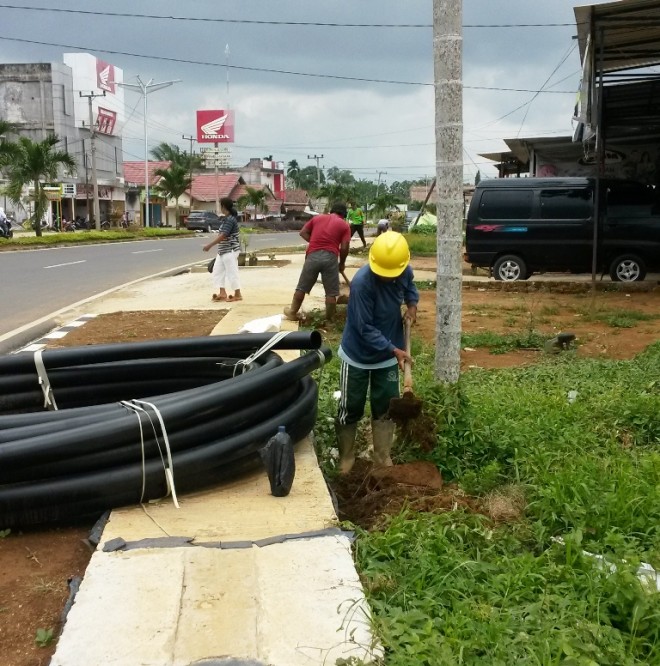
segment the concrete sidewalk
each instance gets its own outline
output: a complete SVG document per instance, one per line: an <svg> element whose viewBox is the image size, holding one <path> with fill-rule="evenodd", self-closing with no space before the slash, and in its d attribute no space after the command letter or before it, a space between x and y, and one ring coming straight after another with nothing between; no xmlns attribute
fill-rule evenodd
<svg viewBox="0 0 660 666"><path fill-rule="evenodd" d="M91 663L125 666L187 666L193 664L267 664L271 666L334 665L338 659L354 657L368 663L383 654L371 635L368 606L352 559L349 536L337 529L337 520L310 438L296 445L296 476L291 494L284 499L271 497L266 473L261 471L217 488L179 497L179 510L169 500L112 511L98 550L94 553L60 639L50 666L80 666ZM212 303L210 279L203 263L180 275L144 281L71 311L61 318L63 324L82 315L121 311L183 309L230 309L212 334L235 333L248 320L281 313L294 291L304 256L285 255L291 263L279 268L251 267L240 270L244 300L237 303ZM305 309L324 306L324 293L319 283L305 302ZM105 553L118 539L128 546ZM283 329L296 329L296 323L283 321ZM351 260L350 275L363 260ZM294 357L298 352L281 352L282 357Z"/></svg>

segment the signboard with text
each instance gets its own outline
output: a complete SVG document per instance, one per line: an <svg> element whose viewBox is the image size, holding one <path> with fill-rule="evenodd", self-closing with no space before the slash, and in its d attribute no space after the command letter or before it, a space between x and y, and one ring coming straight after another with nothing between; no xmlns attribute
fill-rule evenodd
<svg viewBox="0 0 660 666"><path fill-rule="evenodd" d="M197 141L200 143L234 143L234 112L229 110L197 110Z"/></svg>

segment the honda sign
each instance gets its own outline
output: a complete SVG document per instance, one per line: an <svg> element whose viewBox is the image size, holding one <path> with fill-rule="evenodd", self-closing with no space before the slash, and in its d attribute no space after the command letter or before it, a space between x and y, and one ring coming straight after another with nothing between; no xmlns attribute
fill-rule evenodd
<svg viewBox="0 0 660 666"><path fill-rule="evenodd" d="M197 141L200 143L234 143L234 112L227 110L197 110Z"/></svg>

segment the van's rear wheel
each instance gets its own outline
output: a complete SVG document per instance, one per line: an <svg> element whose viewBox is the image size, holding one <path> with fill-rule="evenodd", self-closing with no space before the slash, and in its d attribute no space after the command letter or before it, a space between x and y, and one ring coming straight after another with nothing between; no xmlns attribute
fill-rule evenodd
<svg viewBox="0 0 660 666"><path fill-rule="evenodd" d="M527 280L528 274L526 264L520 257L513 255L505 255L497 259L493 267L493 276L496 280L507 281Z"/></svg>
<svg viewBox="0 0 660 666"><path fill-rule="evenodd" d="M609 272L612 280L618 282L631 282L644 280L646 273L646 267L643 261L635 255L623 255L618 257L611 263Z"/></svg>

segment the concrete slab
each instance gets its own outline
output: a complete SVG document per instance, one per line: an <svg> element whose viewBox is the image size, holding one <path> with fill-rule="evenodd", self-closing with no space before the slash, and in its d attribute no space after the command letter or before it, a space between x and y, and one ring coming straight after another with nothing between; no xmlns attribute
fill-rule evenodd
<svg viewBox="0 0 660 666"><path fill-rule="evenodd" d="M116 537L129 541L167 536L188 536L198 542L256 540L271 536L323 529L338 524L325 481L320 471L310 437L296 445L296 474L291 493L285 498L272 497L266 471L260 471L210 490L179 496L180 509L176 509L170 498L140 507L130 507L114 510L103 533L102 544Z"/></svg>
<svg viewBox="0 0 660 666"><path fill-rule="evenodd" d="M80 666L91 663L118 666L187 666L203 659L228 657L257 659L272 666L316 666L354 657L369 661L381 652L372 646L368 611L353 564L348 537L333 536L236 551L196 547L146 550L110 554L98 552L94 554L50 666Z"/></svg>

